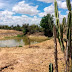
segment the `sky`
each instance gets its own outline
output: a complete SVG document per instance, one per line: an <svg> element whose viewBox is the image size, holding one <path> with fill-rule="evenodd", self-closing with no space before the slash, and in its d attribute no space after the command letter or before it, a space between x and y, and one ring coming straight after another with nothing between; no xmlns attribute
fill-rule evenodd
<svg viewBox="0 0 72 72"><path fill-rule="evenodd" d="M38 26L43 16L49 14L54 15L54 0L0 0L0 25L10 25L8 26L13 25L17 25L17 24L21 25L27 23L30 25L33 24L37 24ZM66 4L66 0L57 0L59 13L60 24L62 21L63 17L66 17L67 19L68 11ZM72 4L72 0L71 1L71 6Z"/></svg>

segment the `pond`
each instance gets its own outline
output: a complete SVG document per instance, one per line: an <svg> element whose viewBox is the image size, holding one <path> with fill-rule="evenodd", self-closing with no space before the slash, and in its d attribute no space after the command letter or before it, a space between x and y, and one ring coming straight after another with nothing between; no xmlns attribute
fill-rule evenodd
<svg viewBox="0 0 72 72"><path fill-rule="evenodd" d="M18 47L26 45L29 45L29 43L32 44L40 43L41 42L46 40L34 40L36 39L32 40L33 39L30 40L29 38L25 37L19 38L21 37L18 38L17 36L16 38L12 38L8 39L0 40L0 47Z"/></svg>

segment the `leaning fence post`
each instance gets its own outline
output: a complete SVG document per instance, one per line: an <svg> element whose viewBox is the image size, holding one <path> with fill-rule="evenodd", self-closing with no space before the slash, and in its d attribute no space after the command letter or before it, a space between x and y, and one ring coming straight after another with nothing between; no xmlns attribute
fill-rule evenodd
<svg viewBox="0 0 72 72"><path fill-rule="evenodd" d="M58 61L57 54L57 45L56 34L56 27L54 25L53 30L54 42L55 46L54 44L54 52L55 64L55 72L58 72L58 64L57 59Z"/></svg>

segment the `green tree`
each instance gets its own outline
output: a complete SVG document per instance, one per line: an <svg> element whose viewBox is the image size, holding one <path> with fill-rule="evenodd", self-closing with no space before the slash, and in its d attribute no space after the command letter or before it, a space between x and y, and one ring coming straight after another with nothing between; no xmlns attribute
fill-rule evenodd
<svg viewBox="0 0 72 72"><path fill-rule="evenodd" d="M21 28L21 26L17 24L16 29L18 31L22 31Z"/></svg>
<svg viewBox="0 0 72 72"><path fill-rule="evenodd" d="M53 26L54 24L53 15L48 14L42 18L40 22L40 26L44 29L44 34L49 37L53 36Z"/></svg>
<svg viewBox="0 0 72 72"><path fill-rule="evenodd" d="M28 31L29 24L24 24L23 23L22 28L24 35L26 35L29 30Z"/></svg>
<svg viewBox="0 0 72 72"><path fill-rule="evenodd" d="M42 28L41 28L37 25L33 24L31 25L30 25L28 29L31 34L38 32L43 32Z"/></svg>

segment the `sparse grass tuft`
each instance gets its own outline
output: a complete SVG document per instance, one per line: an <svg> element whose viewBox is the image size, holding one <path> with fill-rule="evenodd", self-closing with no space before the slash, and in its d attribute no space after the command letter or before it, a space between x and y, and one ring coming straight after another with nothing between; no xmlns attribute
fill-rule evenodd
<svg viewBox="0 0 72 72"><path fill-rule="evenodd" d="M25 35L17 35L17 37L23 37Z"/></svg>
<svg viewBox="0 0 72 72"><path fill-rule="evenodd" d="M20 44L19 47L22 47Z"/></svg>

